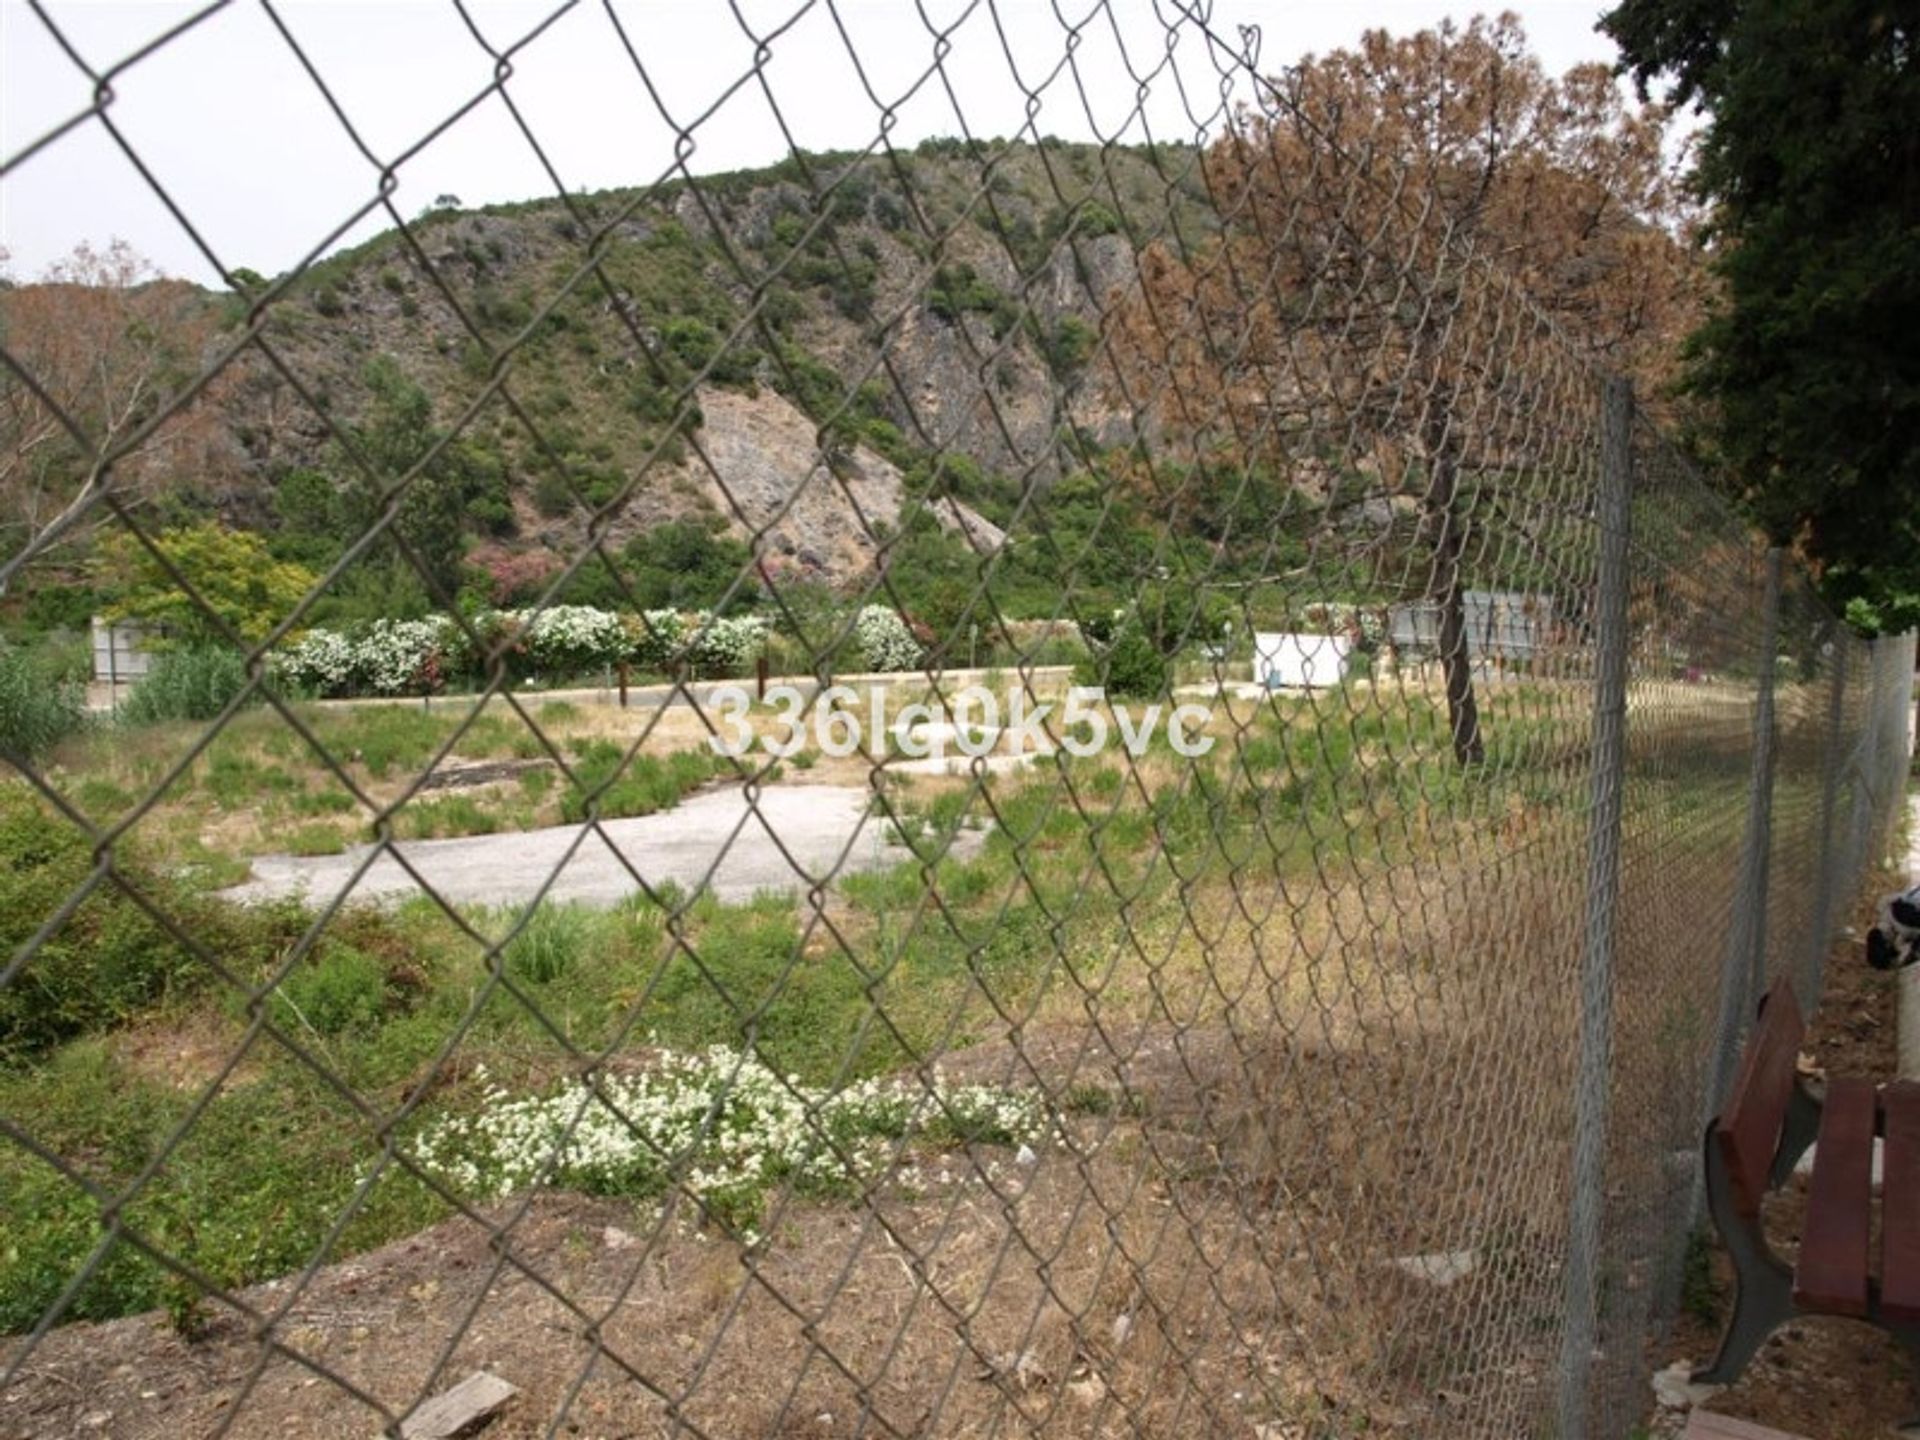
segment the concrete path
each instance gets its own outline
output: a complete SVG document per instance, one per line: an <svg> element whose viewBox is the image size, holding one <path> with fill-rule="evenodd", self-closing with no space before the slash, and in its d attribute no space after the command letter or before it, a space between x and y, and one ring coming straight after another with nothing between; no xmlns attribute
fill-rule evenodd
<svg viewBox="0 0 1920 1440"><path fill-rule="evenodd" d="M868 813L868 791L850 786L777 785L764 789L752 814L740 786L730 785L693 796L669 812L604 822L602 836L576 824L526 832L397 843L394 849L448 902L510 905L527 903L564 863L547 897L607 908L636 891L635 871L653 886L671 880L689 894L705 883L722 899L739 900L767 890L801 894L839 865L841 874L885 868L910 858L911 852L893 839L890 825ZM351 883L372 847L359 845L338 856L255 858L250 881L221 893L229 899L254 900L299 896L317 905L329 902ZM391 855L382 854L351 889L355 901L393 901L422 893L415 880ZM985 832L962 831L951 852L963 858L979 852Z"/></svg>

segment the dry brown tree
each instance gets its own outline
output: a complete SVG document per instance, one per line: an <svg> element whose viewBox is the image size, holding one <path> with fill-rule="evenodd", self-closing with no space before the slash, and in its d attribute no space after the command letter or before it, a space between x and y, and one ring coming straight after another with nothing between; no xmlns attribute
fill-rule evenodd
<svg viewBox="0 0 1920 1440"><path fill-rule="evenodd" d="M1237 463L1267 465L1324 506L1360 490L1399 504L1409 521L1370 555L1377 577L1436 603L1453 747L1462 765L1485 756L1464 629L1463 593L1478 554L1488 570L1515 543L1557 553L1546 489L1591 461L1598 407L1586 391L1600 369L1624 374L1655 401L1667 394L1681 338L1695 323L1703 293L1663 111L1633 104L1605 66L1548 76L1511 15L1397 38L1372 31L1356 49L1310 59L1270 81L1203 158L1219 232L1200 245L1153 245L1139 257L1140 282L1112 325L1113 351L1125 369L1162 377L1164 423Z"/></svg>
<svg viewBox="0 0 1920 1440"><path fill-rule="evenodd" d="M163 489L193 480L225 446L214 395L203 393L194 404L173 408L181 391L197 374L216 335L215 310L205 292L184 281L164 279L123 240L101 249L83 243L35 283L0 287L0 554L1 576L16 575L14 561L58 542L79 539L111 514L96 502L108 487L124 505L135 507Z"/></svg>

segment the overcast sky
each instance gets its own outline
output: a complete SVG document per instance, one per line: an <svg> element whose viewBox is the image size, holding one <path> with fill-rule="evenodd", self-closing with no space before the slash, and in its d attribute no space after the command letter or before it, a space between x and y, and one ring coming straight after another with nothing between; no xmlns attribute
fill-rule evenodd
<svg viewBox="0 0 1920 1440"><path fill-rule="evenodd" d="M1021 130L1026 100L1014 76L1039 93L1038 131L1075 140L1120 130L1129 142L1145 138L1128 66L1149 79L1144 121L1160 139L1194 138L1183 99L1204 112L1218 104L1217 73L1199 30L1179 22L1190 0L739 0L581 0L515 52L506 89L570 190L647 183L670 168L675 127L692 129L696 174L773 162L787 150L773 105L803 148L864 148L875 138L885 104L895 108L895 143L959 132L955 100L975 135L1011 135ZM396 205L409 216L448 192L469 205L552 194L553 185L500 96L485 94L496 64L450 0L232 0L111 78L113 123L224 265L276 273L299 261L377 193L380 164L400 159ZM81 240L124 238L166 271L212 283L217 272L98 119L90 118L23 160L20 154L91 104L95 84L60 44L103 73L202 11L203 5L105 0L44 0L58 38L24 0L0 0L0 234L14 278L32 278ZM1209 29L1236 46L1241 25L1259 24L1263 72L1352 41L1370 25L1404 32L1491 8L1439 0L1212 0ZM1514 4L1549 69L1615 55L1595 29L1595 0L1533 0ZM484 41L506 50L553 15L557 0L467 0ZM274 21L278 16L372 156L363 155ZM748 30L768 38L764 77L774 104L751 78L755 43ZM914 87L934 63L937 31L950 30L943 76ZM353 243L386 226L376 214L335 244ZM1062 69L1070 26L1081 26L1072 69ZM435 128L477 97L484 97L442 134ZM1181 32L1168 69L1168 28Z"/></svg>

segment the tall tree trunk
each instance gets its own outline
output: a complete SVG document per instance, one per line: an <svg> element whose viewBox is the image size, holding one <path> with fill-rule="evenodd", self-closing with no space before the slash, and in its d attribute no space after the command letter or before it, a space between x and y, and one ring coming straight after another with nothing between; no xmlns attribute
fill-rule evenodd
<svg viewBox="0 0 1920 1440"><path fill-rule="evenodd" d="M1479 765L1485 760L1467 639L1459 564L1465 538L1465 523L1457 508L1459 442L1452 420L1452 387L1444 381L1436 381L1430 393L1422 433L1430 469L1428 489L1423 499L1422 527L1431 549L1428 595L1440 608L1439 646L1444 675L1453 752L1461 767Z"/></svg>

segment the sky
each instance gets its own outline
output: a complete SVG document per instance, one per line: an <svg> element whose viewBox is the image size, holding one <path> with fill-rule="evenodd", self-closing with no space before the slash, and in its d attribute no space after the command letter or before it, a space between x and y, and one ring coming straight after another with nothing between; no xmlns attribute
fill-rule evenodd
<svg viewBox="0 0 1920 1440"><path fill-rule="evenodd" d="M678 134L694 174L773 163L788 147L865 149L886 121L896 145L968 129L981 137L1019 133L1033 104L1037 131L1067 139L1189 139L1219 105L1220 67L1234 68L1206 39L1238 48L1243 26L1258 25L1261 73L1352 42L1368 27L1404 32L1498 7L1428 0L696 0L464 0L331 0L137 0L0 0L0 240L14 279L33 279L80 242L123 238L166 273L218 284L217 263L272 274L388 228L381 210L341 229L378 197L383 172L391 170L396 208L411 217L445 194L471 205L554 194L647 183L671 171ZM1616 55L1595 29L1598 0L1509 0L1550 71ZM511 52L504 86L490 90L499 62L493 52ZM87 114L104 79L104 117ZM193 228L170 212L154 181Z"/></svg>

